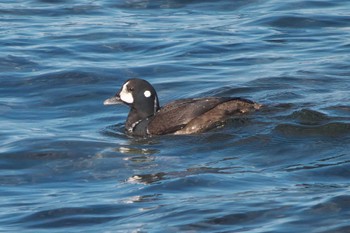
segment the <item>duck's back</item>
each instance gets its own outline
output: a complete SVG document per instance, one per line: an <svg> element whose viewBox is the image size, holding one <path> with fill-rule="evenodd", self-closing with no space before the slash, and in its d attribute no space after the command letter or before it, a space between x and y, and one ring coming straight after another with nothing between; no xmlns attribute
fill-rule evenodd
<svg viewBox="0 0 350 233"><path fill-rule="evenodd" d="M176 100L166 105L159 110L150 121L147 128L149 134L157 135L174 133L177 134L189 134L202 132L214 127L217 123L226 119L233 114L243 112L247 112L258 107L254 102L245 99L225 97L209 97L207 98L197 98Z"/></svg>

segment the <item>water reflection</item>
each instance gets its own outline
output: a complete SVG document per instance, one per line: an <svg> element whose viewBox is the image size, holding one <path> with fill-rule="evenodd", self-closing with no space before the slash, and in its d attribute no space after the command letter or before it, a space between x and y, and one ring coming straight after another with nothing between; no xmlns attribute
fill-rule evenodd
<svg viewBox="0 0 350 233"><path fill-rule="evenodd" d="M136 196L132 196L122 200L123 203L130 204L142 202L151 202L158 201L161 197L163 195L159 194L151 194L153 195Z"/></svg>
<svg viewBox="0 0 350 233"><path fill-rule="evenodd" d="M236 171L242 172L240 167L226 167L222 168L208 167L193 167L189 168L184 171L162 172L151 174L134 175L128 178L126 182L135 183L150 184L164 180L168 179L175 180L173 179L183 178L191 176L196 176L206 174L231 174L235 172Z"/></svg>

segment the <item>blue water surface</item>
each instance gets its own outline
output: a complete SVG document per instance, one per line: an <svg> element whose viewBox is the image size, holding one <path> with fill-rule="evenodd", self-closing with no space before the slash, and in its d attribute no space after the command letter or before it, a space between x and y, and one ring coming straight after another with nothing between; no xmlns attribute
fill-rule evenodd
<svg viewBox="0 0 350 233"><path fill-rule="evenodd" d="M0 232L240 232L350 232L350 2L346 0L221 0L217 1L181 0L75 0L39 0L5 1L0 4ZM161 104L180 98L208 96L240 96L260 103L264 106L260 111L228 120L227 125L199 135L134 138L124 134L124 124L128 111L126 106L103 107L103 100L115 94L125 80L136 77L148 80L157 89Z"/></svg>

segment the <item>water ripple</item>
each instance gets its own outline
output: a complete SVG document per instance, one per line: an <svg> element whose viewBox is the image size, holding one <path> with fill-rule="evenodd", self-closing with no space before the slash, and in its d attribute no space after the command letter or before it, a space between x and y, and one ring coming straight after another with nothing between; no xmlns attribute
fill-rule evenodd
<svg viewBox="0 0 350 233"><path fill-rule="evenodd" d="M334 1L268 1L248 0L191 1L173 0L69 1L32 0L21 2L0 2L0 26L2 30L0 60L0 195L0 223L4 232L82 232L157 232L161 229L167 232L348 232L349 198L350 83L349 2L344 0ZM124 124L129 108L121 105L108 108L102 104L105 99L116 93L124 81L136 77L149 80L157 90L161 105L176 99L203 96L232 96L252 99L264 106L257 112L228 120L225 125L199 135L136 138L125 135Z"/></svg>

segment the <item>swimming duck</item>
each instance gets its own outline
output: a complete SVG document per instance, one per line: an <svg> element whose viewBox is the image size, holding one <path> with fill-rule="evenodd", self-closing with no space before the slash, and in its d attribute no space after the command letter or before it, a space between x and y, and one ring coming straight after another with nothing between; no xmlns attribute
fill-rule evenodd
<svg viewBox="0 0 350 233"><path fill-rule="evenodd" d="M104 101L104 105L125 104L129 106L130 110L125 125L126 133L135 136L147 136L156 135L175 134L179 135L186 134L194 134L204 132L224 123L229 118L236 115L253 111L260 108L261 105L246 99L230 97L217 97L191 98L176 100L160 107L157 94L153 86L145 80L134 78L126 81L116 95Z"/></svg>

